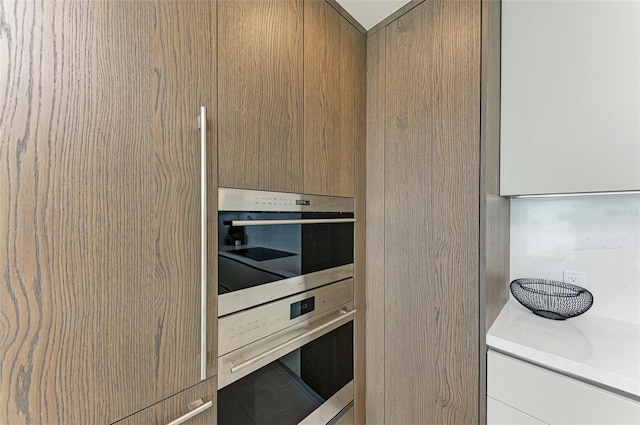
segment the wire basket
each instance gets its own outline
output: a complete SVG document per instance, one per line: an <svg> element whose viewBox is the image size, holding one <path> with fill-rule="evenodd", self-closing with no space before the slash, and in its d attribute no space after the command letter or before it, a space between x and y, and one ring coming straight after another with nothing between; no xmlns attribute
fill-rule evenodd
<svg viewBox="0 0 640 425"><path fill-rule="evenodd" d="M522 278L512 281L510 285L510 290L513 295L521 304L529 309L535 314L542 317L555 320L563 320L580 315L587 311L593 305L593 296L591 292L579 286L561 282L543 279Z"/></svg>

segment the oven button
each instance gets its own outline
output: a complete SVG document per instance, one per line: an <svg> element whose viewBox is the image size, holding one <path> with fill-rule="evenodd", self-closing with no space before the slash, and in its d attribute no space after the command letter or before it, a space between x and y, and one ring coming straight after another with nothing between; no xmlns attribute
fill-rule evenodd
<svg viewBox="0 0 640 425"><path fill-rule="evenodd" d="M313 297L294 303L290 304L290 319L293 319L305 314L309 313L315 310L315 297Z"/></svg>

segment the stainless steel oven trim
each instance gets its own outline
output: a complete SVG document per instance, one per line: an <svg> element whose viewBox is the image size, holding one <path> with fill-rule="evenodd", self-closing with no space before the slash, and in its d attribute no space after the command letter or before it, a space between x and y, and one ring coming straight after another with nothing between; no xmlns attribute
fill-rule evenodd
<svg viewBox="0 0 640 425"><path fill-rule="evenodd" d="M332 219L281 219L259 220L231 220L230 224L235 227L246 226L254 226L277 225L292 225L325 224L352 223L356 222L356 218L346 218L342 219L338 218Z"/></svg>
<svg viewBox="0 0 640 425"><path fill-rule="evenodd" d="M322 314L328 311L333 311L345 303L353 300L353 278L348 279L297 294L259 306L222 317L218 323L218 355L221 356L273 334ZM315 308L307 313L294 318L290 317L290 305L312 297L315 299Z"/></svg>
<svg viewBox="0 0 640 425"><path fill-rule="evenodd" d="M219 211L249 211L272 212L354 212L354 202L353 198L287 193L263 191L226 188L218 188L218 207Z"/></svg>
<svg viewBox="0 0 640 425"><path fill-rule="evenodd" d="M218 358L218 389L221 389L289 353L353 320L355 312L352 300L328 312L290 327ZM269 355L259 358L246 367L232 374L231 369L259 355L269 349ZM294 342L286 343L294 338L298 338ZM271 348L281 346L277 351ZM316 332L308 332L323 327ZM307 334L299 338L296 337Z"/></svg>
<svg viewBox="0 0 640 425"><path fill-rule="evenodd" d="M314 335L319 334L322 330L330 327L339 322L342 322L344 317L348 316L353 317L357 311L354 310L348 311L345 309L340 312L344 315L336 318L320 326L314 328L290 339L274 347L268 349L248 359L236 364L235 366L231 367L230 371L233 375L263 359L268 358L274 353L280 352L290 346L295 346L298 341L305 340Z"/></svg>
<svg viewBox="0 0 640 425"><path fill-rule="evenodd" d="M224 294L219 295L218 300L218 316L220 317L271 301L302 292L337 281L353 277L354 267L353 263L304 275L292 277L261 285Z"/></svg>
<svg viewBox="0 0 640 425"><path fill-rule="evenodd" d="M352 401L346 405L341 411L328 422L327 421L326 425L333 425L341 423L347 424L346 423L354 424L354 412L353 408L354 402ZM345 422L341 422L343 418L345 418ZM347 419L347 415L351 417Z"/></svg>
<svg viewBox="0 0 640 425"><path fill-rule="evenodd" d="M333 396L327 400L313 412L299 423L298 425L325 425L331 422L333 418L348 406L353 400L354 396L353 379L341 389Z"/></svg>

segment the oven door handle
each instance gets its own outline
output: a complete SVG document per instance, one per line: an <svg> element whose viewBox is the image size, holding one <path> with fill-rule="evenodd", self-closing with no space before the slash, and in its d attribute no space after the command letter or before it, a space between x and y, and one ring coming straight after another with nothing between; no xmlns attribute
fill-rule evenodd
<svg viewBox="0 0 640 425"><path fill-rule="evenodd" d="M230 370L231 374L236 373L245 368L295 343L339 322L345 320L345 318L355 315L356 311L355 309L350 311L341 310L341 316L338 317L324 324L306 332L288 340L272 348L254 356L243 362L234 366Z"/></svg>
<svg viewBox="0 0 640 425"><path fill-rule="evenodd" d="M260 220L236 220L224 221L224 224L238 227L241 226L253 226L276 225L315 224L323 224L346 223L352 223L356 222L356 218L340 218L336 219L282 219Z"/></svg>

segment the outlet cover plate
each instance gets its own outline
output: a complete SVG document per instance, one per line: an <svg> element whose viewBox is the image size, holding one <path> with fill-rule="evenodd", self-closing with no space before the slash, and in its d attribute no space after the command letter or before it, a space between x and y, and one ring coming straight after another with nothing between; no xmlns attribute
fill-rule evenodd
<svg viewBox="0 0 640 425"><path fill-rule="evenodd" d="M563 280L564 282L584 287L586 280L586 276L584 272L565 270L563 272Z"/></svg>

